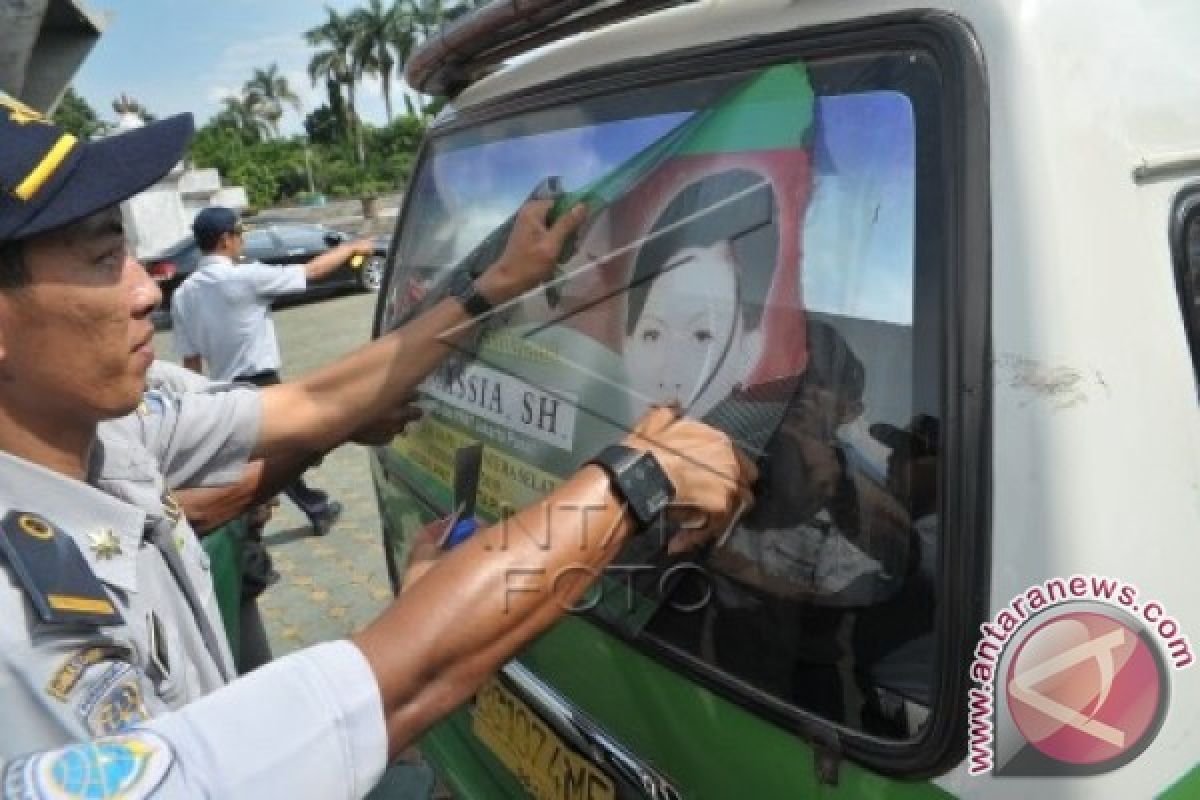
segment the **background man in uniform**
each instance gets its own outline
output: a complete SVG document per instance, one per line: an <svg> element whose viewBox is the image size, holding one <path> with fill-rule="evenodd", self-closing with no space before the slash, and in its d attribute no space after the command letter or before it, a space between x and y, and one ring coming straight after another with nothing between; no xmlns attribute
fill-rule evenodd
<svg viewBox="0 0 1200 800"><path fill-rule="evenodd" d="M261 386L280 384L281 356L270 311L271 303L282 296L304 292L309 282L326 277L356 255L372 255L375 246L369 238L341 244L302 265L272 266L256 262L240 263L244 248L243 227L235 211L224 207L208 207L197 214L192 228L198 248L204 253L194 273L177 290L171 307L175 347L185 366L218 381L239 381ZM324 491L308 487L300 476L284 489L288 497L302 510L319 536L328 533L342 510L339 502L331 501Z"/></svg>
<svg viewBox="0 0 1200 800"><path fill-rule="evenodd" d="M523 206L504 253L485 273L408 324L293 384L178 394L145 392L145 374L153 360L151 312L161 298L156 285L128 256L118 203L161 178L180 158L193 130L190 115L176 117L94 143L82 143L36 116L0 103L0 290L0 703L9 724L0 727L0 789L6 797L110 796L359 798L377 781L385 764L431 724L467 699L487 676L563 613L628 538L647 523L647 499L612 460L586 466L547 497L506 522L527 537L487 527L437 561L380 617L355 637L290 654L234 682L203 553L167 487L215 485L239 479L248 459L302 458L324 452L397 407L486 310L546 280L582 209L548 226L549 200ZM689 521L700 513L715 536L748 493L753 470L715 430L661 408L651 411L624 441L645 476L662 469L656 487L686 505ZM508 592L510 574L542 569L548 580ZM99 422L133 415L129 425L99 429Z"/></svg>

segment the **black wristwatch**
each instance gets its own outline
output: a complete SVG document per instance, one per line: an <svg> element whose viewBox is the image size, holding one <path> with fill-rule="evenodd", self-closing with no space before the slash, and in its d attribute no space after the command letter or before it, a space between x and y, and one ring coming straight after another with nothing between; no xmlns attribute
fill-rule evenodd
<svg viewBox="0 0 1200 800"><path fill-rule="evenodd" d="M475 280L470 273L464 270L453 275L447 287L447 296L453 297L459 301L468 315L473 318L477 318L491 311L493 306L478 290Z"/></svg>
<svg viewBox="0 0 1200 800"><path fill-rule="evenodd" d="M610 445L587 463L598 465L606 471L610 478L614 489L625 502L642 529L648 526L666 509L675 496L675 488L651 451L642 451L622 445Z"/></svg>

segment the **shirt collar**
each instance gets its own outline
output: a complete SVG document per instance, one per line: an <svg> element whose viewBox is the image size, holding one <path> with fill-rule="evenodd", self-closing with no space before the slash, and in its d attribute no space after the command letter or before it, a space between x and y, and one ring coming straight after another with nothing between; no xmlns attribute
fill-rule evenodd
<svg viewBox="0 0 1200 800"><path fill-rule="evenodd" d="M7 453L0 452L0 508L36 513L51 522L73 539L96 576L105 583L128 592L137 592L136 561L146 522L145 511L115 498L81 481L69 478ZM93 540L108 536L106 531L113 531L119 544L119 552L99 559Z"/></svg>
<svg viewBox="0 0 1200 800"><path fill-rule="evenodd" d="M214 265L227 265L231 266L235 263L229 257L219 254L211 253L213 254L206 254L201 256L197 263L197 268L201 268Z"/></svg>

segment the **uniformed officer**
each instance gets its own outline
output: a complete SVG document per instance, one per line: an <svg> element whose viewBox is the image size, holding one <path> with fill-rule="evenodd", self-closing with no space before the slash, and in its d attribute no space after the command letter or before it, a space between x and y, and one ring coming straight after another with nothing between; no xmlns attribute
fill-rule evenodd
<svg viewBox="0 0 1200 800"><path fill-rule="evenodd" d="M360 797L376 782L387 760L470 695L483 679L562 613L630 536L675 496L707 530L721 531L735 506L746 499L752 472L722 433L657 408L625 439L626 450L607 450L543 501L516 514L507 525L525 536L487 527L443 557L374 622L352 638L300 650L231 683L232 668L202 550L166 487L236 479L247 459L319 454L343 442L360 425L396 409L486 307L507 301L545 280L582 209L547 226L548 200L523 207L504 253L479 279L400 329L301 380L257 391L144 395L145 373L153 359L150 313L159 300L157 286L128 256L117 204L156 181L179 160L193 128L187 115L93 143L80 142L11 99L0 100L0 618L0 785L5 797ZM97 433L99 423L129 415L144 401L145 408L127 428ZM518 569L525 578L516 592L508 579Z"/></svg>
<svg viewBox="0 0 1200 800"><path fill-rule="evenodd" d="M241 259L245 246L243 223L231 208L213 206L200 210L192 225L196 244L203 254L195 270L175 292L172 304L173 333L176 350L186 367L220 381L237 381L262 386L279 384L282 360L271 315L271 304L279 298L304 292L310 283L331 274L354 257L371 256L376 245L369 239L345 242L318 255L305 264L274 266ZM285 489L286 496L307 516L316 534L328 534L343 508L323 490L309 486L299 474Z"/></svg>

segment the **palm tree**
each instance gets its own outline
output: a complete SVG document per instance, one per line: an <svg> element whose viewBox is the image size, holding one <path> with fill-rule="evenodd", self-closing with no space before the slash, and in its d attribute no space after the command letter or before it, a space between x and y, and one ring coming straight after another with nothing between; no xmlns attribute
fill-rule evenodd
<svg viewBox="0 0 1200 800"><path fill-rule="evenodd" d="M487 0L412 0L408 0L412 8L412 13L416 21L416 28L421 40L427 39L444 24L454 20L484 5Z"/></svg>
<svg viewBox="0 0 1200 800"><path fill-rule="evenodd" d="M425 40L440 25L443 16L442 5L442 0L410 0L415 26L421 40Z"/></svg>
<svg viewBox="0 0 1200 800"><path fill-rule="evenodd" d="M391 6L385 6L383 0L368 0L367 5L352 12L348 19L354 31L354 45L352 53L352 62L355 72L360 76L365 74L379 77L381 81L387 118L390 124L393 116L391 92L392 73L397 61L394 51L398 44L402 47L401 60L405 60L411 47L405 44L411 37L408 27L409 14L402 4L405 0L395 0Z"/></svg>
<svg viewBox="0 0 1200 800"><path fill-rule="evenodd" d="M407 64L413 52L422 40L422 28L417 0L396 0L398 8L402 8L397 17L397 24L393 30L391 45L396 57L396 70L402 79Z"/></svg>
<svg viewBox="0 0 1200 800"><path fill-rule="evenodd" d="M252 142L261 141L272 132L270 123L262 114L261 105L249 97L226 96L223 100L223 108L216 116L214 121L218 126L235 130L246 140Z"/></svg>
<svg viewBox="0 0 1200 800"><path fill-rule="evenodd" d="M308 72L314 86L321 80L325 80L330 97L330 108L336 110L342 107L339 87L344 86L346 90L346 112L343 121L348 138L353 140L357 119L355 100L355 85L357 78L354 71L351 55L354 44L354 30L347 18L326 6L327 19L325 23L308 31L303 35L310 46L321 48L312 57L308 66ZM360 145L359 160L364 160Z"/></svg>
<svg viewBox="0 0 1200 800"><path fill-rule="evenodd" d="M279 137L279 124L285 103L299 114L302 109L299 98L290 87L285 76L279 74L278 65L273 63L266 69L255 69L251 78L244 84L243 92L246 99L260 106L260 115L267 120L274 136Z"/></svg>

